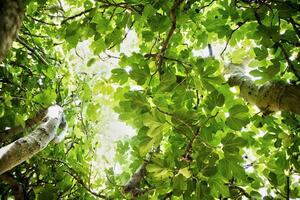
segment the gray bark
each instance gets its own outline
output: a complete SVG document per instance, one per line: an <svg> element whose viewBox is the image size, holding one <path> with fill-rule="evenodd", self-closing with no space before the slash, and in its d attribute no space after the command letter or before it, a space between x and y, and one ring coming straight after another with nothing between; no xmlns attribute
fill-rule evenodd
<svg viewBox="0 0 300 200"><path fill-rule="evenodd" d="M16 166L28 159L45 148L51 141L61 141L66 131L67 127L66 123L63 116L63 110L59 105L55 105L48 108L47 114L40 124L32 133L17 140L1 148L0 149L0 175L11 169ZM63 129L63 133L58 136L57 133L59 125ZM56 137L60 138L57 140Z"/></svg>
<svg viewBox="0 0 300 200"><path fill-rule="evenodd" d="M300 86L286 83L278 82L269 82L262 85L258 85L249 77L243 73L242 67L233 65L228 66L229 70L228 74L229 74L228 84L231 86L238 86L240 89L240 96L244 99L251 104L255 105L259 108L265 113L280 111L288 111L292 112L296 114L300 114Z"/></svg>
<svg viewBox="0 0 300 200"><path fill-rule="evenodd" d="M31 129L37 126L40 122L45 116L47 112L47 110L42 110L38 112L37 112L36 116L32 118L25 121L25 127L20 126L0 131L0 142L8 141L9 140L15 137L20 135L20 134L24 132L30 128Z"/></svg>

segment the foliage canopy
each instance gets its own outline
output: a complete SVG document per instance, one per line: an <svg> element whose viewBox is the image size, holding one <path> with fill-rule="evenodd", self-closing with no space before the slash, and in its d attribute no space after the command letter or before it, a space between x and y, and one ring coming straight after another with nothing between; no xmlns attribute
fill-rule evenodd
<svg viewBox="0 0 300 200"><path fill-rule="evenodd" d="M0 69L0 130L3 130L0 147L31 131L26 120L32 119L40 111L56 103L64 107L69 129L67 137L61 144L48 146L45 150L11 171L10 175L22 189L26 199L132 199L242 199L284 199L300 197L299 175L300 171L300 155L299 116L287 111L272 113L258 110L238 96L238 92L229 86L224 75L228 64L245 65L246 73L254 79L256 84L264 84L270 82L299 84L300 72L300 30L300 3L296 0L202 0L77 0L31 0L26 3L23 23L16 40ZM135 129L136 133L133 137L119 140L116 145L116 155L113 167L104 169L97 167L106 161L97 157L97 151L106 141L100 136L105 126L105 116L104 107L111 107L119 114L119 118ZM14 189L3 180L0 184L0 196L5 199L13 194ZM130 34L137 34L136 48L122 45ZM11 137L7 132L7 127L22 127L25 131ZM116 166L122 167L122 174L116 170ZM88 45L90 49L86 51L81 48Z"/></svg>

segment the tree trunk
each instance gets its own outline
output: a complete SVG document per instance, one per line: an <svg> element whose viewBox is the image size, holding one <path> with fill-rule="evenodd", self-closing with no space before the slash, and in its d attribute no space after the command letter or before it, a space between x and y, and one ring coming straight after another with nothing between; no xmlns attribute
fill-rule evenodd
<svg viewBox="0 0 300 200"><path fill-rule="evenodd" d="M18 31L21 25L23 16L24 15L24 11L22 3L22 0L0 0L0 63L2 62L9 50L12 44L16 37Z"/></svg>
<svg viewBox="0 0 300 200"><path fill-rule="evenodd" d="M255 105L259 108L265 113L268 113L276 111L288 111L292 112L296 114L300 114L300 87L296 85L278 82L269 82L262 85L258 85L247 76L239 66L231 65L229 71L229 77L228 84L231 86L238 86L240 89L240 96L250 103Z"/></svg>
<svg viewBox="0 0 300 200"><path fill-rule="evenodd" d="M48 108L47 114L38 127L30 134L19 139L12 143L0 148L0 175L18 165L24 161L30 158L37 153L44 149L51 141L55 139L57 135L57 131L59 126L63 125L62 129L66 129L66 123L63 116L63 110L59 105L55 105Z"/></svg>

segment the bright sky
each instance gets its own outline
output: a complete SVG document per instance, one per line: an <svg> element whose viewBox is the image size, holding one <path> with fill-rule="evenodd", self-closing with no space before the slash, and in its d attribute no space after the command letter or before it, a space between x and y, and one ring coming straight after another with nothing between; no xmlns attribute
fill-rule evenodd
<svg viewBox="0 0 300 200"><path fill-rule="evenodd" d="M123 139L129 138L135 135L135 130L118 119L118 114L114 112L112 107L106 105L102 105L101 112L101 121L98 125L100 130L95 139L101 143L100 147L96 151L97 155L92 163L93 163L93 169L96 173L100 173L100 175L105 176L105 169L112 167L114 168L116 175L122 171L120 165L114 161L115 156L116 142ZM89 47L91 42L87 40L82 42L78 44L78 46L69 53L68 57L70 57L71 65L73 66L71 70L78 74L83 72L91 75L96 74L100 77L109 78L111 73L110 72L113 68L117 68L119 60L115 58L106 56L108 54L115 57L119 57L120 53L124 53L125 55L129 55L133 52L139 50L137 42L138 42L137 36L134 31L129 31L127 36L121 45L120 52L114 52L108 51L99 55L99 57L95 57ZM87 68L86 64L93 56L97 61L91 66Z"/></svg>

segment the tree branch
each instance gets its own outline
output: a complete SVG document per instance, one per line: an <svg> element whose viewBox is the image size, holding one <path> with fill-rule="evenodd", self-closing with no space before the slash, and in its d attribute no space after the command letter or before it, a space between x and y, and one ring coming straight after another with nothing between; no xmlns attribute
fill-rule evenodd
<svg viewBox="0 0 300 200"><path fill-rule="evenodd" d="M193 134L193 136L190 140L186 147L185 151L182 157L182 158L186 160L190 160L190 154L192 151L192 147L195 140L199 135L200 131L203 126L204 125L211 119L216 117L217 116L219 112L215 113L217 114L207 117L207 118L203 123L199 125L195 134ZM203 140L202 143L206 146L208 146Z"/></svg>
<svg viewBox="0 0 300 200"><path fill-rule="evenodd" d="M47 110L47 114L42 121L42 122L32 133L17 140L1 148L0 149L0 174L4 173L25 161L33 156L42 150L47 147L48 144L56 138L59 126L63 123L62 119L63 119L63 108L57 105L52 105Z"/></svg>
<svg viewBox="0 0 300 200"><path fill-rule="evenodd" d="M177 59L164 56L162 58L166 60L178 62L180 64L184 66L189 65L187 66L192 66L192 64L187 62L182 61ZM156 58L157 56L157 54L156 54L148 53L150 54L146 54L143 56L147 59L153 57L151 58Z"/></svg>
<svg viewBox="0 0 300 200"><path fill-rule="evenodd" d="M30 128L32 128L38 125L38 124L45 116L47 112L47 110L41 110L37 112L36 116L32 118L25 121L25 127L20 126L4 130L0 131L0 141L3 142L8 140L14 137L19 135L19 134L24 132Z"/></svg>
<svg viewBox="0 0 300 200"><path fill-rule="evenodd" d="M81 16L86 14L92 11L93 9L94 11L94 8L90 8L90 9L85 10L79 13L69 17L66 18L61 22L61 26L62 25L69 21Z"/></svg>
<svg viewBox="0 0 300 200"><path fill-rule="evenodd" d="M296 23L292 17L291 18L290 16L289 21L292 25L294 30L300 39L300 30L299 29L300 25Z"/></svg>
<svg viewBox="0 0 300 200"><path fill-rule="evenodd" d="M126 193L130 193L135 197L136 197L142 194L143 192L144 191L140 189L139 186L140 183L146 174L146 167L150 161L153 153L155 153L154 152L153 148L148 154L146 158L142 164L135 172L131 177L129 181L123 186L123 191Z"/></svg>
<svg viewBox="0 0 300 200"><path fill-rule="evenodd" d="M220 55L221 57L226 50L231 39L233 34L243 25L247 22L245 21L243 22L238 23L238 27L232 30L229 36L225 46L223 50Z"/></svg>
<svg viewBox="0 0 300 200"><path fill-rule="evenodd" d="M1 175L0 176L1 179L9 185L15 198L15 200L24 200L24 195L25 197L23 189L22 184L18 183L16 179L10 174L7 172Z"/></svg>
<svg viewBox="0 0 300 200"><path fill-rule="evenodd" d="M229 75L228 83L230 87L237 86L240 88L240 96L246 101L251 104L255 105L260 109L267 113L286 110L285 111L292 112L296 114L300 114L300 86L292 84L285 83L269 82L261 85L257 85L252 79L245 74L241 66L231 64L225 68L230 72L226 73Z"/></svg>
<svg viewBox="0 0 300 200"><path fill-rule="evenodd" d="M288 175L286 178L286 200L289 200L290 198L290 178Z"/></svg>
<svg viewBox="0 0 300 200"><path fill-rule="evenodd" d="M106 196L101 194L101 193L102 192L98 193L94 191L87 185L73 168L65 161L53 158L40 157L45 161L54 163L61 164L68 168L69 171L63 171L72 177L86 190L91 194L102 199L111 199Z"/></svg>
<svg viewBox="0 0 300 200"><path fill-rule="evenodd" d="M162 47L159 53L157 53L156 58L156 60L157 68L160 74L162 73L162 69L163 57L166 50L169 44L171 38L174 33L175 29L176 29L177 21L176 12L180 5L183 1L184 0L174 0L174 2L171 8L170 12L170 16L172 23L172 25L169 31L165 40L162 44Z"/></svg>
<svg viewBox="0 0 300 200"><path fill-rule="evenodd" d="M290 58L286 50L281 43L277 43L277 44L281 50L285 59L287 62L289 67L297 78L300 80L300 75L299 75L297 70L296 67L295 67L290 59Z"/></svg>
<svg viewBox="0 0 300 200"><path fill-rule="evenodd" d="M17 37L17 42L19 42L21 44L27 49L43 63L43 64L48 66L49 64L44 57L39 54L34 48L29 45L22 39L18 36Z"/></svg>

